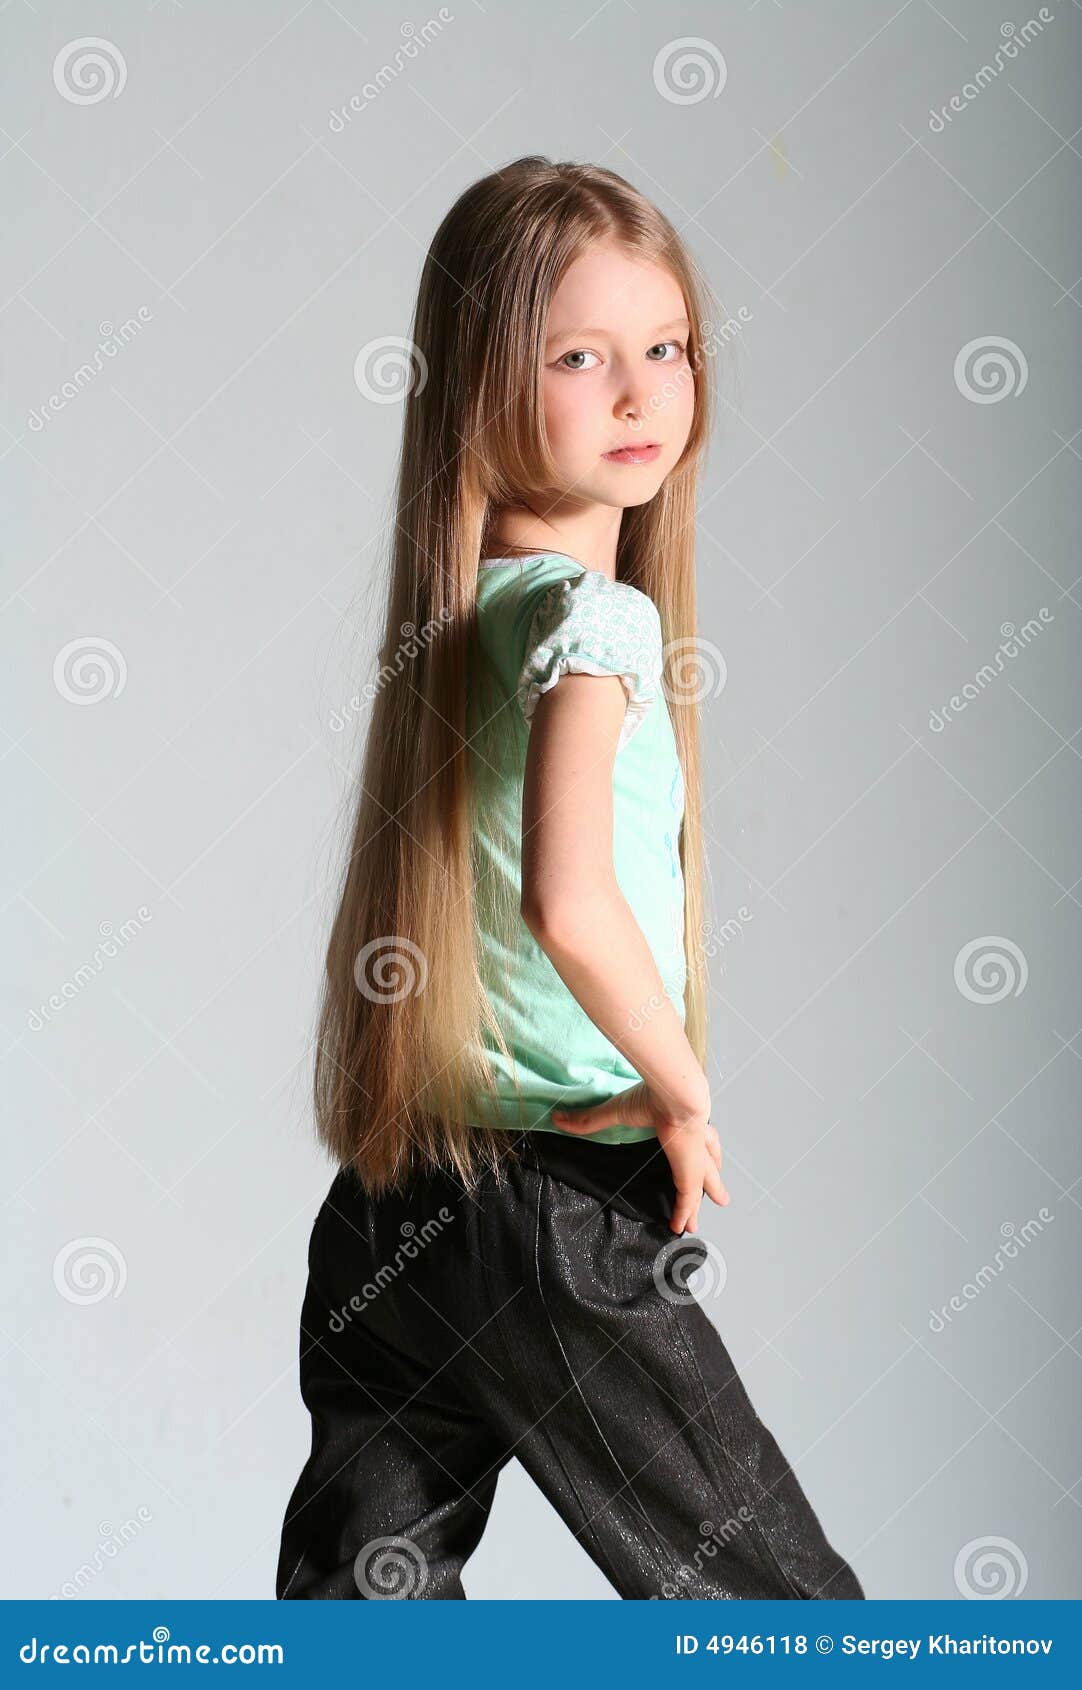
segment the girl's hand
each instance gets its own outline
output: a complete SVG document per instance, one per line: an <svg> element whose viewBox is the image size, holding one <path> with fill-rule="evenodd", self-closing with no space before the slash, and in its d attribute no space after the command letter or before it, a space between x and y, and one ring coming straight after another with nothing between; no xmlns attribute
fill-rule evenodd
<svg viewBox="0 0 1082 1690"><path fill-rule="evenodd" d="M701 1201L704 1193L721 1206L729 1204L730 1196L720 1177L722 1151L718 1135L704 1112L676 1115L656 1098L645 1083L640 1083L603 1103L570 1110L552 1110L552 1120L561 1130L585 1136L609 1125L652 1126L669 1163L677 1195L669 1228L676 1234L697 1230Z"/></svg>

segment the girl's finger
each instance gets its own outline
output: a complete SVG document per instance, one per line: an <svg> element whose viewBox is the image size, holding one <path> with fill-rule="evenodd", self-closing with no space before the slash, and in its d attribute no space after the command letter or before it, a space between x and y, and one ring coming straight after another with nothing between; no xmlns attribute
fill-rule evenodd
<svg viewBox="0 0 1082 1690"><path fill-rule="evenodd" d="M651 1124L651 1114L643 1085L639 1083L608 1099L594 1104L553 1108L551 1118L557 1128L564 1131L593 1132L608 1126L641 1126Z"/></svg>
<svg viewBox="0 0 1082 1690"><path fill-rule="evenodd" d="M563 1131L586 1134L596 1131L611 1123L611 1112L600 1106L572 1110L551 1110L551 1120Z"/></svg>
<svg viewBox="0 0 1082 1690"><path fill-rule="evenodd" d="M710 1155L716 1166L720 1169L722 1158L722 1149L719 1137L715 1128L708 1126L706 1133L706 1146Z"/></svg>
<svg viewBox="0 0 1082 1690"><path fill-rule="evenodd" d="M723 1206L729 1203L730 1197L717 1169L710 1165L704 1176L704 1189L707 1195L715 1202Z"/></svg>
<svg viewBox="0 0 1082 1690"><path fill-rule="evenodd" d="M695 1210L697 1201L701 1196L701 1186L683 1176L681 1184L675 1184L675 1197L671 1222L671 1229L678 1234L683 1232L688 1225Z"/></svg>

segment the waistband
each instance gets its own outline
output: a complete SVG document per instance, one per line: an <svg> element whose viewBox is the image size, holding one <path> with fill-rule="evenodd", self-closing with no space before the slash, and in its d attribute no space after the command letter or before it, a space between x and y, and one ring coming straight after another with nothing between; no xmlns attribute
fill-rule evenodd
<svg viewBox="0 0 1082 1690"><path fill-rule="evenodd" d="M595 1197L604 1206L609 1204L635 1219L670 1220L676 1195L668 1161L656 1138L618 1144L600 1143L572 1134L546 1130L532 1130L523 1135L522 1145L525 1156L553 1177Z"/></svg>

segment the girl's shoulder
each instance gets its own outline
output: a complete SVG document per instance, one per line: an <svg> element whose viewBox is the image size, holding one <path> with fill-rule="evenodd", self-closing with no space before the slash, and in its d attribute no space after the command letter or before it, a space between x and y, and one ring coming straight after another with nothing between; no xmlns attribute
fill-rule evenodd
<svg viewBox="0 0 1082 1690"><path fill-rule="evenodd" d="M628 709L620 739L620 750L633 736L659 696L664 663L661 621L657 608L646 593L628 583L617 581L563 553L540 553L529 557L482 563L479 569L478 620L481 647L502 679L507 696L516 696L527 728L539 698L568 673L620 676L628 695Z"/></svg>
<svg viewBox="0 0 1082 1690"><path fill-rule="evenodd" d="M537 593L537 611L542 619L566 628L569 637L594 635L617 642L625 638L635 641L660 642L661 625L659 612L650 596L630 583L613 580L604 573L578 566L576 573L558 578Z"/></svg>
<svg viewBox="0 0 1082 1690"><path fill-rule="evenodd" d="M530 621L536 615L558 619L569 615L578 623L612 631L653 629L660 635L660 616L650 596L628 582L615 581L602 572L590 569L566 553L536 553L523 558L483 560L478 569L477 600L479 614L491 610L527 612Z"/></svg>

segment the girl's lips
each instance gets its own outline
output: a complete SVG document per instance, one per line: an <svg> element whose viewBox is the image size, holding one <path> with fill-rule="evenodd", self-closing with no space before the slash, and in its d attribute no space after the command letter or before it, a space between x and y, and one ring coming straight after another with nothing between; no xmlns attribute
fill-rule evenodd
<svg viewBox="0 0 1082 1690"><path fill-rule="evenodd" d="M653 444L619 449L603 454L606 461L630 464L644 464L654 461L662 449L659 444Z"/></svg>

